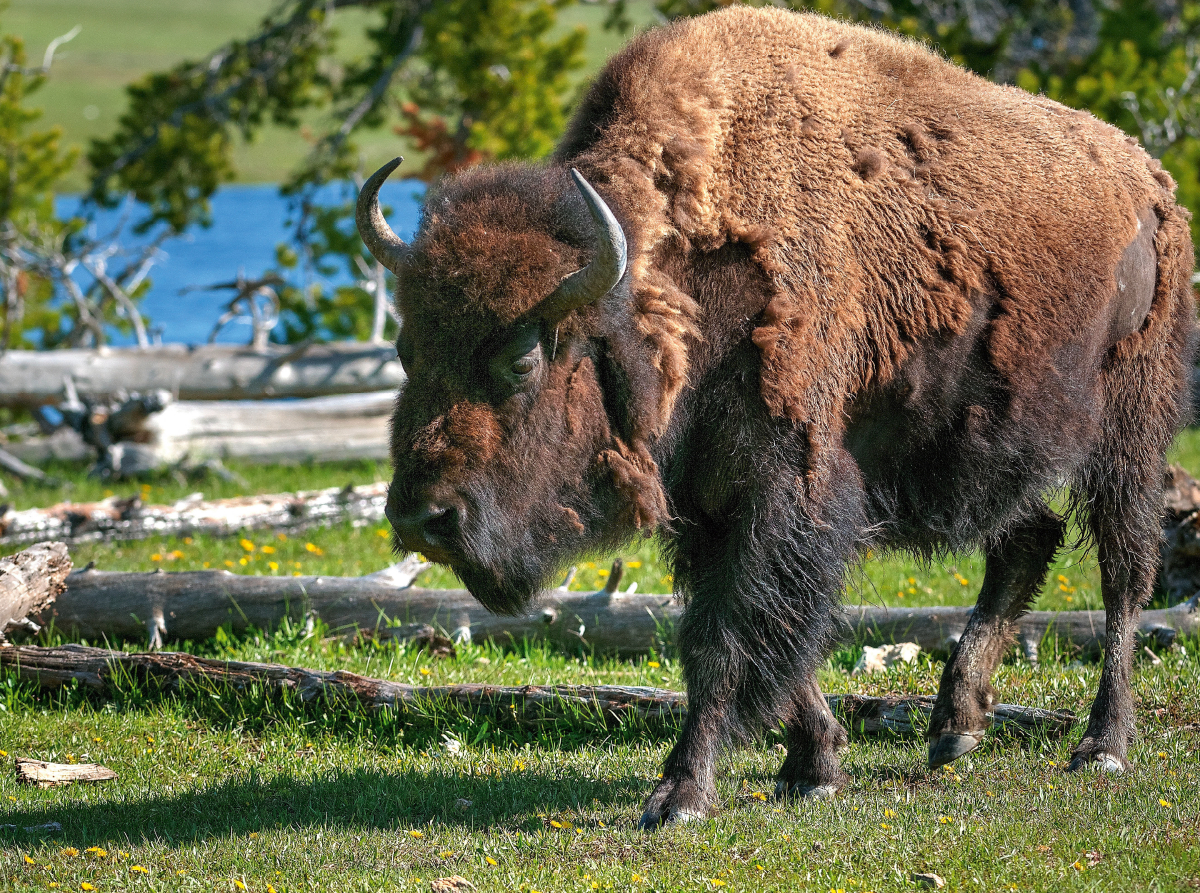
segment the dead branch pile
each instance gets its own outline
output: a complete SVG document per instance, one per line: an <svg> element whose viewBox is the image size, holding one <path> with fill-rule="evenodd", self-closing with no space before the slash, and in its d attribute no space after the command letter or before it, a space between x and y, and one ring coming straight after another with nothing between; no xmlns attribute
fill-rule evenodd
<svg viewBox="0 0 1200 893"><path fill-rule="evenodd" d="M0 517L0 545L12 545L54 540L70 543L140 539L154 535L193 536L197 535L230 536L242 530L267 529L289 533L349 520L358 526L383 521L387 490L386 481L361 486L242 497L205 501L199 492L171 505L143 504L137 495L124 498L114 496L95 503L61 503L44 509L6 510Z"/></svg>
<svg viewBox="0 0 1200 893"><path fill-rule="evenodd" d="M278 693L287 692L306 702L323 698L375 709L389 709L425 716L431 709L448 708L478 718L533 726L562 718L592 718L611 728L632 722L648 725L677 727L686 716L686 694L648 687L599 686L499 686L476 683L422 688L342 671L330 672L260 663L210 660L183 653L134 654L75 645L54 648L20 647L0 650L0 666L49 689L73 682L107 693L124 678L153 684L171 693L218 686L239 691L253 687ZM882 698L853 695L829 695L830 705L853 732L919 734L926 727L933 697ZM1063 736L1077 722L1073 713L999 704L988 717L1007 731L1024 736Z"/></svg>

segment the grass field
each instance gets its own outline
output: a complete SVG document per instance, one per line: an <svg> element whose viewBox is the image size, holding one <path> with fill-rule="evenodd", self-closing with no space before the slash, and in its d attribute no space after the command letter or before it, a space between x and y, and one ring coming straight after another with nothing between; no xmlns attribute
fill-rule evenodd
<svg viewBox="0 0 1200 893"><path fill-rule="evenodd" d="M229 39L246 37L275 5L275 0L177 0L168 4L156 0L9 0L6 9L0 7L0 29L24 38L31 60L38 60L49 41L81 24L82 32L58 52L49 81L31 103L46 112L37 126L56 125L63 128L65 145L85 146L89 139L112 132L126 106L124 86L150 71L163 70L185 59L200 59ZM280 182L309 149L302 135L294 130L269 125L252 144L239 144L234 158L241 182ZM588 27L587 64L581 78L594 71L629 37L601 28L608 9L602 4L582 4L563 10L558 27L564 29L582 25ZM418 156L385 126L358 139L369 171L403 151L410 161L419 163ZM361 33L369 18L357 9L337 12L341 57L351 59L367 50ZM638 28L652 20L649 2L630 3L631 18ZM80 191L86 184L86 166L83 160L65 184L68 190ZM306 124L320 125L320 117L309 115Z"/></svg>
<svg viewBox="0 0 1200 893"><path fill-rule="evenodd" d="M878 891L911 889L910 873L934 871L954 890L1194 890L1200 887L1200 641L1188 641L1156 667L1141 661L1134 672L1141 736L1131 752L1136 770L1121 778L1063 773L1072 741L1020 742L993 735L951 772L927 772L921 741L854 738L844 758L853 784L831 803L778 803L769 797L781 758L777 736L731 753L721 763L719 811L710 822L644 835L631 829L671 742L671 730L630 727L613 732L560 722L534 731L488 725L436 709L420 718L374 715L346 707L211 690L168 699L130 685L112 700L72 690L46 695L8 678L0 680L0 756L103 763L120 773L111 785L46 790L17 787L10 772L0 773L0 826L0 877L0 888L48 890L429 890L432 879L458 874L485 891L744 890ZM682 688L681 671L670 652L625 662L549 651L537 646L463 645L456 659L439 660L395 644L352 645L289 627L178 645L204 655L342 670L414 683L605 683ZM239 573L361 574L392 561L383 528L346 526L288 539L250 533L253 550L230 540L162 540L73 548L77 565L93 559L103 569L225 567ZM382 464L355 463L297 468L238 468L246 485L214 480L181 484L166 478L108 488L73 469L58 468L71 487L13 486L17 507L141 490L149 501L169 501L201 488L211 497L366 482L387 475ZM878 555L866 561L847 598L892 604L965 604L973 601L982 574L978 558L927 567ZM1100 667L1050 652L1037 667L1013 659L1002 667L995 683L1004 701L1087 713ZM825 691L871 694L935 692L942 663L923 655L916 665L867 679L848 675L858 651L849 645L834 655L819 676ZM1087 555L1064 555L1037 603L1043 608L1098 607L1095 564ZM651 543L624 555L642 590L669 590L669 575ZM1172 458L1200 472L1200 432L1189 430L1177 442ZM576 587L600 586L609 556L598 556L577 578ZM25 831L48 822L61 823L62 832ZM423 582L453 584L446 575L432 572Z"/></svg>

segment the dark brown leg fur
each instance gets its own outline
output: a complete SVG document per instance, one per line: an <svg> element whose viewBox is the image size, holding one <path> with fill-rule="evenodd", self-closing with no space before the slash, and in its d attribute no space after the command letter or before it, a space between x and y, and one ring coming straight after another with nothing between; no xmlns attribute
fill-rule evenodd
<svg viewBox="0 0 1200 893"><path fill-rule="evenodd" d="M1040 516L1014 529L1000 545L987 553L985 577L977 604L960 640L945 666L928 732L930 768L937 768L973 750L982 738L987 726L986 714L996 701L990 680L1012 638L1017 620L1037 594L1044 580L1049 563L1061 545L1065 528L1063 520L1045 508Z"/></svg>
<svg viewBox="0 0 1200 893"><path fill-rule="evenodd" d="M1074 750L1070 770L1093 768L1111 772L1123 772L1129 768L1127 753L1135 731L1135 709L1130 684L1138 614L1150 597L1157 567L1159 527L1157 506L1162 504L1161 489L1151 485L1137 505L1123 511L1104 501L1097 501L1093 508L1106 615L1105 655L1101 679L1085 735Z"/></svg>
<svg viewBox="0 0 1200 893"><path fill-rule="evenodd" d="M830 797L847 784L848 778L839 766L838 750L848 743L847 733L833 716L814 678L810 677L797 690L794 697L793 718L787 723L788 753L779 773L775 795L782 798L791 795L814 797Z"/></svg>

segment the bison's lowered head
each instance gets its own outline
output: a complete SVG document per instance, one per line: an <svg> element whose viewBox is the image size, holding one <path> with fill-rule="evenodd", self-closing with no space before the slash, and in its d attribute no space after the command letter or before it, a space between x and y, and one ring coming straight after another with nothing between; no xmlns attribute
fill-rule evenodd
<svg viewBox="0 0 1200 893"><path fill-rule="evenodd" d="M391 450L394 472L387 508L398 550L418 551L456 571L479 601L496 612L517 613L578 554L628 539L639 528L647 531L666 512L657 470L644 446L630 444L629 379L612 346L633 326L628 310L625 233L611 210L581 174L557 168L498 167L465 173L429 193L417 237L407 246L390 230L378 208L378 188L399 162L399 158L372 175L360 193L356 223L367 247L399 280L397 303L403 322L396 349L409 377L394 410Z"/></svg>

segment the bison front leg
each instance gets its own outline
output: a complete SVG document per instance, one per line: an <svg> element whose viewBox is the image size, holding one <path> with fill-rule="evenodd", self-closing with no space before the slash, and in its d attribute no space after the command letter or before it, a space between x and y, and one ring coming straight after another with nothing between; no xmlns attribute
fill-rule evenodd
<svg viewBox="0 0 1200 893"><path fill-rule="evenodd" d="M662 778L646 802L637 827L650 831L664 823L707 818L715 798L714 769L716 760L730 733L732 702L741 665L734 650L728 647L718 609L694 598L681 617L678 640L688 693L688 714L678 740L664 764Z"/></svg>
<svg viewBox="0 0 1200 893"><path fill-rule="evenodd" d="M1043 583L1049 563L1062 543L1065 527L1061 518L1045 508L1040 515L1012 530L998 546L987 551L985 576L978 602L962 636L945 666L928 730L929 768L938 768L975 749L983 737L987 725L986 714L996 701L990 680L1011 640L1019 616L1025 611Z"/></svg>
<svg viewBox="0 0 1200 893"><path fill-rule="evenodd" d="M813 676L800 685L795 694L792 716L787 723L788 753L779 773L775 794L777 798L796 796L819 798L831 797L849 781L839 764L838 751L849 743L847 733L834 717Z"/></svg>

